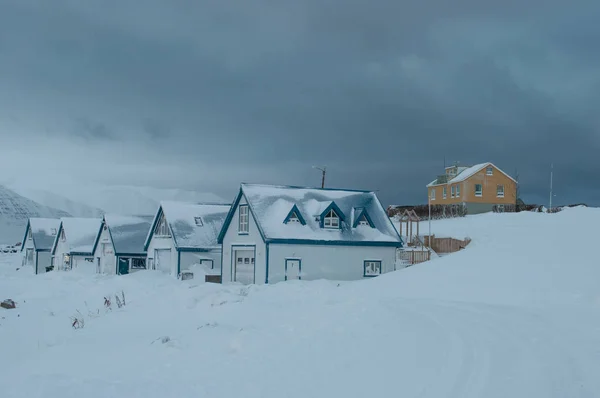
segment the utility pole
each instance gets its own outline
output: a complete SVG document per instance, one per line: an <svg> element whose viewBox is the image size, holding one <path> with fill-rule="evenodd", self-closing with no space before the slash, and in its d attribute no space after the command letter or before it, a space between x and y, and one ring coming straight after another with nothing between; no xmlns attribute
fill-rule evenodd
<svg viewBox="0 0 600 398"><path fill-rule="evenodd" d="M324 188L325 184L326 168L326 166L320 167L313 166L313 168L318 170L322 172L321 188Z"/></svg>
<svg viewBox="0 0 600 398"><path fill-rule="evenodd" d="M553 211L552 210L552 206L553 188L553 163L551 164L550 181L550 189L549 208L549 212Z"/></svg>
<svg viewBox="0 0 600 398"><path fill-rule="evenodd" d="M431 226L431 189L428 194L428 212L429 210L428 227L429 229L428 236L429 234L428 243L430 249L432 246Z"/></svg>
<svg viewBox="0 0 600 398"><path fill-rule="evenodd" d="M515 195L516 193L515 202L515 212L519 212L519 201L520 195L519 176L518 171L519 170L515 169L515 174L516 188Z"/></svg>

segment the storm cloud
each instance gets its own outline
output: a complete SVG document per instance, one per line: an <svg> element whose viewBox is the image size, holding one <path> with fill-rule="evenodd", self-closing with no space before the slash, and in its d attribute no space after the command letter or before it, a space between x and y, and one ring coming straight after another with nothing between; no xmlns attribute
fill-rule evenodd
<svg viewBox="0 0 600 398"><path fill-rule="evenodd" d="M341 0L270 1L114 0L94 1L62 0L6 0L0 3L0 168L19 169L19 176L40 184L55 175L105 184L142 185L212 192L231 199L242 181L316 186L321 176L312 166L328 165L327 186L378 190L384 204L426 203L425 185L443 171L444 162L467 164L491 161L512 175L518 172L523 200L536 203L547 202L550 163L554 163L557 203L585 202L598 205L598 189L590 184L598 172L600 55L598 51L600 3L590 1L483 2L474 0L445 1Z"/></svg>

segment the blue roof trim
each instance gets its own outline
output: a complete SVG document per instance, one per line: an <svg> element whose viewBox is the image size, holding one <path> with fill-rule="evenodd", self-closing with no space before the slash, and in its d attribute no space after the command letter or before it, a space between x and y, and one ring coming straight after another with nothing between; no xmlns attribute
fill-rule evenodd
<svg viewBox="0 0 600 398"><path fill-rule="evenodd" d="M365 208L361 208L357 217L356 215L352 226L354 228L356 228L359 224L360 219L364 216L371 228L375 228L375 226L373 222L366 209Z"/></svg>
<svg viewBox="0 0 600 398"><path fill-rule="evenodd" d="M296 204L294 204L294 205L282 223L287 224L293 213L294 215L294 212L302 225L306 225L306 222L298 208Z"/></svg>
<svg viewBox="0 0 600 398"><path fill-rule="evenodd" d="M342 222L345 221L345 216L344 214L334 201L331 202L331 203L320 215L319 223L321 228L324 228L324 218L327 213L331 210L334 210L338 217L339 217L340 221L338 229L342 229Z"/></svg>
<svg viewBox="0 0 600 398"><path fill-rule="evenodd" d="M234 215L239 205L241 198L245 196L243 192L243 188L241 187L237 197L232 206L227 216L217 240L218 244L223 244L223 240L226 233L230 225ZM250 202L246 199L246 204L247 204L253 219L254 220L263 241L266 242L265 234L260 225L256 216L253 208Z"/></svg>
<svg viewBox="0 0 600 398"><path fill-rule="evenodd" d="M403 242L399 241L390 242L386 241L332 241L320 240L298 239L270 239L265 243L278 244L319 245L340 246L359 246L394 247L399 248L403 247Z"/></svg>
<svg viewBox="0 0 600 398"><path fill-rule="evenodd" d="M103 215L102 224L101 222L100 232L97 236L94 243L92 250L93 255L95 252L100 239L103 227L106 223L105 217ZM112 240L112 235L111 237L111 242ZM114 243L113 245L113 250L114 248ZM108 226L107 227L108 229Z"/></svg>
<svg viewBox="0 0 600 398"><path fill-rule="evenodd" d="M69 252L69 255L74 256L84 256L88 257L93 256L93 253L87 252Z"/></svg>
<svg viewBox="0 0 600 398"><path fill-rule="evenodd" d="M232 205L223 225L218 237L217 240L218 243L221 244L223 243L224 236L231 222L240 201L241 200L242 192L241 187Z"/></svg>
<svg viewBox="0 0 600 398"><path fill-rule="evenodd" d="M402 237L389 217L386 217L387 221L389 222L396 233L402 245L402 247L404 246L404 242L402 238ZM377 195L375 195L375 198L380 208L384 211L386 215L388 214L384 207L383 206Z"/></svg>
<svg viewBox="0 0 600 398"><path fill-rule="evenodd" d="M147 251L151 240L154 235L156 227L157 224L163 214L162 205L160 205L158 210L153 221L152 226L149 233L145 243L144 246L144 251ZM167 227L168 227L176 249L178 249L178 246L176 238L171 229L171 227L167 219ZM112 241L112 236L111 239Z"/></svg>
<svg viewBox="0 0 600 398"><path fill-rule="evenodd" d="M56 249L58 242L60 238L63 227L63 223L61 220L55 239L52 249L51 253L54 255L56 254Z"/></svg>
<svg viewBox="0 0 600 398"><path fill-rule="evenodd" d="M177 248L176 246L176 250L179 252L211 252L219 249L216 248L195 248L185 247Z"/></svg>
<svg viewBox="0 0 600 398"><path fill-rule="evenodd" d="M147 253L145 252L141 253L115 253L115 256L122 257L145 257Z"/></svg>
<svg viewBox="0 0 600 398"><path fill-rule="evenodd" d="M23 238L20 251L22 252L26 243L29 229L30 229L30 221L28 218L28 220L25 232L24 238ZM35 241L33 241L34 249L35 247Z"/></svg>

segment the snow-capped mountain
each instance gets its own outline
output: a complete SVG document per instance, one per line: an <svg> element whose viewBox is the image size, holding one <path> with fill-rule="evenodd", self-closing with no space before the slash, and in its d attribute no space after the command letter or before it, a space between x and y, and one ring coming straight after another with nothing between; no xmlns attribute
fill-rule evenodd
<svg viewBox="0 0 600 398"><path fill-rule="evenodd" d="M12 185L7 186L15 192L39 203L45 206L64 211L75 217L92 218L101 218L105 212L102 210L67 198L58 194L43 189Z"/></svg>
<svg viewBox="0 0 600 398"><path fill-rule="evenodd" d="M21 240L29 217L57 218L71 216L68 212L45 206L23 196L9 189L4 186L0 185L0 243L15 244Z"/></svg>

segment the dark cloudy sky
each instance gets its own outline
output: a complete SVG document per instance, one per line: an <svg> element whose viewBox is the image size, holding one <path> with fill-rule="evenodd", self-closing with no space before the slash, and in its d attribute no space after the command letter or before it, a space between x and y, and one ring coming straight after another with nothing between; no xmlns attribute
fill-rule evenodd
<svg viewBox="0 0 600 398"><path fill-rule="evenodd" d="M0 0L0 167L3 173L49 187L52 175L74 182L138 185L196 190L231 198L241 181L318 186L321 175L311 165L328 165L330 186L378 190L384 203L426 203L425 185L443 170L443 161L467 164L491 161L512 175L517 168L525 201L547 203L550 162L555 162L556 202L600 204L598 179L600 79L600 3L596 1L532 0L528 1L436 0L242 0Z"/></svg>

